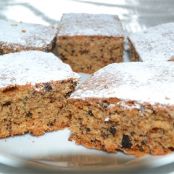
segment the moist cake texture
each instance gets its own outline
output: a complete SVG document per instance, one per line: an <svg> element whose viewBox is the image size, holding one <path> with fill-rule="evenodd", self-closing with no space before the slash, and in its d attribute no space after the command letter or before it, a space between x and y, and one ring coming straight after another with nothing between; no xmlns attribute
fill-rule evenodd
<svg viewBox="0 0 174 174"><path fill-rule="evenodd" d="M67 63L71 65L73 70L77 72L90 73L94 72L100 68L110 63L117 62L122 62L123 58L123 49L124 35L121 23L118 17L113 15L99 14L77 14L72 13L68 14L64 14L60 22L58 35L57 36L56 47L57 53L62 60Z"/></svg>
<svg viewBox="0 0 174 174"><path fill-rule="evenodd" d="M65 127L69 125L70 118L69 113L66 109L67 99L75 87L78 79L78 75L72 71L69 65L65 64L59 59L51 53L47 53L39 51L24 51L24 52L5 54L7 55L0 56L0 105L1 110L0 115L0 138L4 137L23 134L28 132L36 136L41 135L48 131L58 130Z"/></svg>
<svg viewBox="0 0 174 174"><path fill-rule="evenodd" d="M134 61L160 61L170 61L174 60L174 50L173 52L174 44L174 32L173 27L174 29L174 23L165 23L167 24L163 24L152 27L143 32L131 34L129 37L129 41L131 56L131 60Z"/></svg>
<svg viewBox="0 0 174 174"><path fill-rule="evenodd" d="M174 150L174 68L174 63L170 62L149 63L147 62L134 62L130 63L112 64L98 71L90 78L85 82L78 86L76 90L70 95L70 108L72 116L71 128L72 132L70 139L89 148L95 148L109 152L122 151L129 154L140 155L147 154L159 155L168 153Z"/></svg>
<svg viewBox="0 0 174 174"><path fill-rule="evenodd" d="M19 22L0 20L0 47L0 54L4 54L21 51L26 50L34 50L47 51L51 51L54 46L54 43L57 32L57 28L52 26L45 26L37 24L31 24Z"/></svg>

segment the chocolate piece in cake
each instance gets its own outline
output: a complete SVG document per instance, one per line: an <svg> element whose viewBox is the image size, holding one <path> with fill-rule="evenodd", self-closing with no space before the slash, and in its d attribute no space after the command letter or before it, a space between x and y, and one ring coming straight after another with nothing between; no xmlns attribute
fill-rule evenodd
<svg viewBox="0 0 174 174"><path fill-rule="evenodd" d="M131 59L133 61L150 61L148 62L155 61L172 61L174 56L174 50L173 52L174 44L174 32L173 27L174 29L174 23L166 23L168 24L163 24L153 27L150 28L143 32L131 34L129 37L129 43L130 47Z"/></svg>
<svg viewBox="0 0 174 174"><path fill-rule="evenodd" d="M57 28L53 26L45 26L37 24L31 24L19 22L14 22L10 21L0 20L0 47L0 54L3 54L15 52L26 50L34 50L47 51L51 51L53 48L55 43L54 43L57 32Z"/></svg>
<svg viewBox="0 0 174 174"><path fill-rule="evenodd" d="M0 105L1 110L0 115L0 137L4 137L23 134L28 132L34 135L39 135L43 134L48 131L58 130L65 127L69 125L70 118L69 113L66 109L67 99L75 87L78 79L78 75L72 71L69 65L65 64L59 59L51 53L47 53L39 51L22 51L24 52L5 54L7 55L0 56Z"/></svg>
<svg viewBox="0 0 174 174"><path fill-rule="evenodd" d="M89 148L94 148L107 151L108 152L123 151L130 154L141 155L147 153L157 155L165 154L174 150L174 68L174 63L170 62L157 63L137 62L130 63L117 63L109 65L95 73L92 77L82 84L78 86L76 90L70 95L70 108L72 116L71 128L72 132L70 139Z"/></svg>
<svg viewBox="0 0 174 174"><path fill-rule="evenodd" d="M122 26L120 21L118 17L113 15L97 14L75 14L71 13L69 14L64 14L60 22L59 32L57 36L56 49L59 56L65 62L71 65L73 70L77 72L91 73L108 64L115 62L123 62L123 48L124 36Z"/></svg>

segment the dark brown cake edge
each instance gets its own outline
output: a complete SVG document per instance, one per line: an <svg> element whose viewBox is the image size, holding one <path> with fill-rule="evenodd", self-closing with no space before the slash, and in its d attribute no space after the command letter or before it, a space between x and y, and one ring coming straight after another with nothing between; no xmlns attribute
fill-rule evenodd
<svg viewBox="0 0 174 174"><path fill-rule="evenodd" d="M129 50L130 56L130 60L133 61L142 61L137 51L136 50L136 49L133 43L130 38L128 38Z"/></svg>

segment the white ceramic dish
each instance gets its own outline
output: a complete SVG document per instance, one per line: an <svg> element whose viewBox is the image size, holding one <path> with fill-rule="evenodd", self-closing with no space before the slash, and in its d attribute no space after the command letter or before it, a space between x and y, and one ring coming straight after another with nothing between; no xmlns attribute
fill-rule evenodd
<svg viewBox="0 0 174 174"><path fill-rule="evenodd" d="M141 158L137 158L119 153L110 154L94 150L87 149L81 146L77 145L73 142L68 141L68 139L70 132L68 129L64 129L64 130L48 133L43 136L38 137L34 137L30 135L26 135L18 136L0 140L0 162L7 165L17 167L26 167L52 171L72 171L70 172L79 171L98 171L102 172L117 171L129 171L137 169L150 168L154 168L169 164L174 162L174 153L164 156L146 156Z"/></svg>

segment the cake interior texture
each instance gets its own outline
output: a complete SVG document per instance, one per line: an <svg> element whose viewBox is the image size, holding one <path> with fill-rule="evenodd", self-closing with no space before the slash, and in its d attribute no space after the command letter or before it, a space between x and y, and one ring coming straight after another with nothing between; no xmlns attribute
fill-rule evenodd
<svg viewBox="0 0 174 174"><path fill-rule="evenodd" d="M168 107L168 108L158 105L155 106L143 104L137 104L132 101L125 103L125 107L118 99L98 100L81 100L72 102L71 108L73 115L71 125L71 129L73 133L70 138L70 140L75 140L76 144L81 144L89 148L93 148L110 152L122 151L126 153L135 155L140 156L146 154L160 155L168 153L174 150L174 128L173 130L174 118L173 120L174 111L173 107Z"/></svg>
<svg viewBox="0 0 174 174"><path fill-rule="evenodd" d="M71 65L72 69L77 72L92 73L108 64L115 62L123 62L123 56L124 34L122 26L118 16L102 14L87 14L83 13L79 14L69 13L71 14L64 14L60 22L59 31L57 36L56 47L57 53L62 60L67 63Z"/></svg>
<svg viewBox="0 0 174 174"><path fill-rule="evenodd" d="M124 39L123 37L119 37L97 36L65 36L63 37L59 37L57 44L57 50L58 54L62 59L65 63L67 63L71 65L73 70L77 72L90 73L92 73L101 68L111 63L118 62L122 62L123 60L123 47Z"/></svg>
<svg viewBox="0 0 174 174"><path fill-rule="evenodd" d="M0 89L0 106L1 110L0 115L0 136L1 138L10 136L19 135L26 133L30 133L36 136L44 134L45 132L62 129L63 128L69 126L70 118L69 111L66 110L67 103L67 99L71 93L74 89L76 85L78 78L77 74L74 73L69 66L65 64L59 59L51 53L46 53L38 51L24 51L24 52L8 54L1 56L1 62L0 69L1 73L0 80L1 78ZM12 62L13 58L16 61Z"/></svg>
<svg viewBox="0 0 174 174"><path fill-rule="evenodd" d="M46 132L61 129L69 126L70 118L69 112L66 111L67 98L74 89L77 84L72 80L63 81L57 81L45 83L40 83L33 86L29 85L21 86L14 86L6 88L0 91L0 105L1 109L0 124L0 137L4 137L18 135L26 133L30 133L36 136L42 135Z"/></svg>
<svg viewBox="0 0 174 174"><path fill-rule="evenodd" d="M166 62L162 66L158 64L147 64L140 62L131 62L133 63L111 64L95 73L92 77L82 84L77 87L76 91L71 94L69 107L72 115L72 122L70 128L72 130L72 134L70 140L74 141L78 144L81 144L89 148L93 148L110 152L122 151L126 153L138 156L146 154L161 155L174 151L174 130L173 126L174 122L174 109L172 87L174 86L173 75L174 64Z"/></svg>

